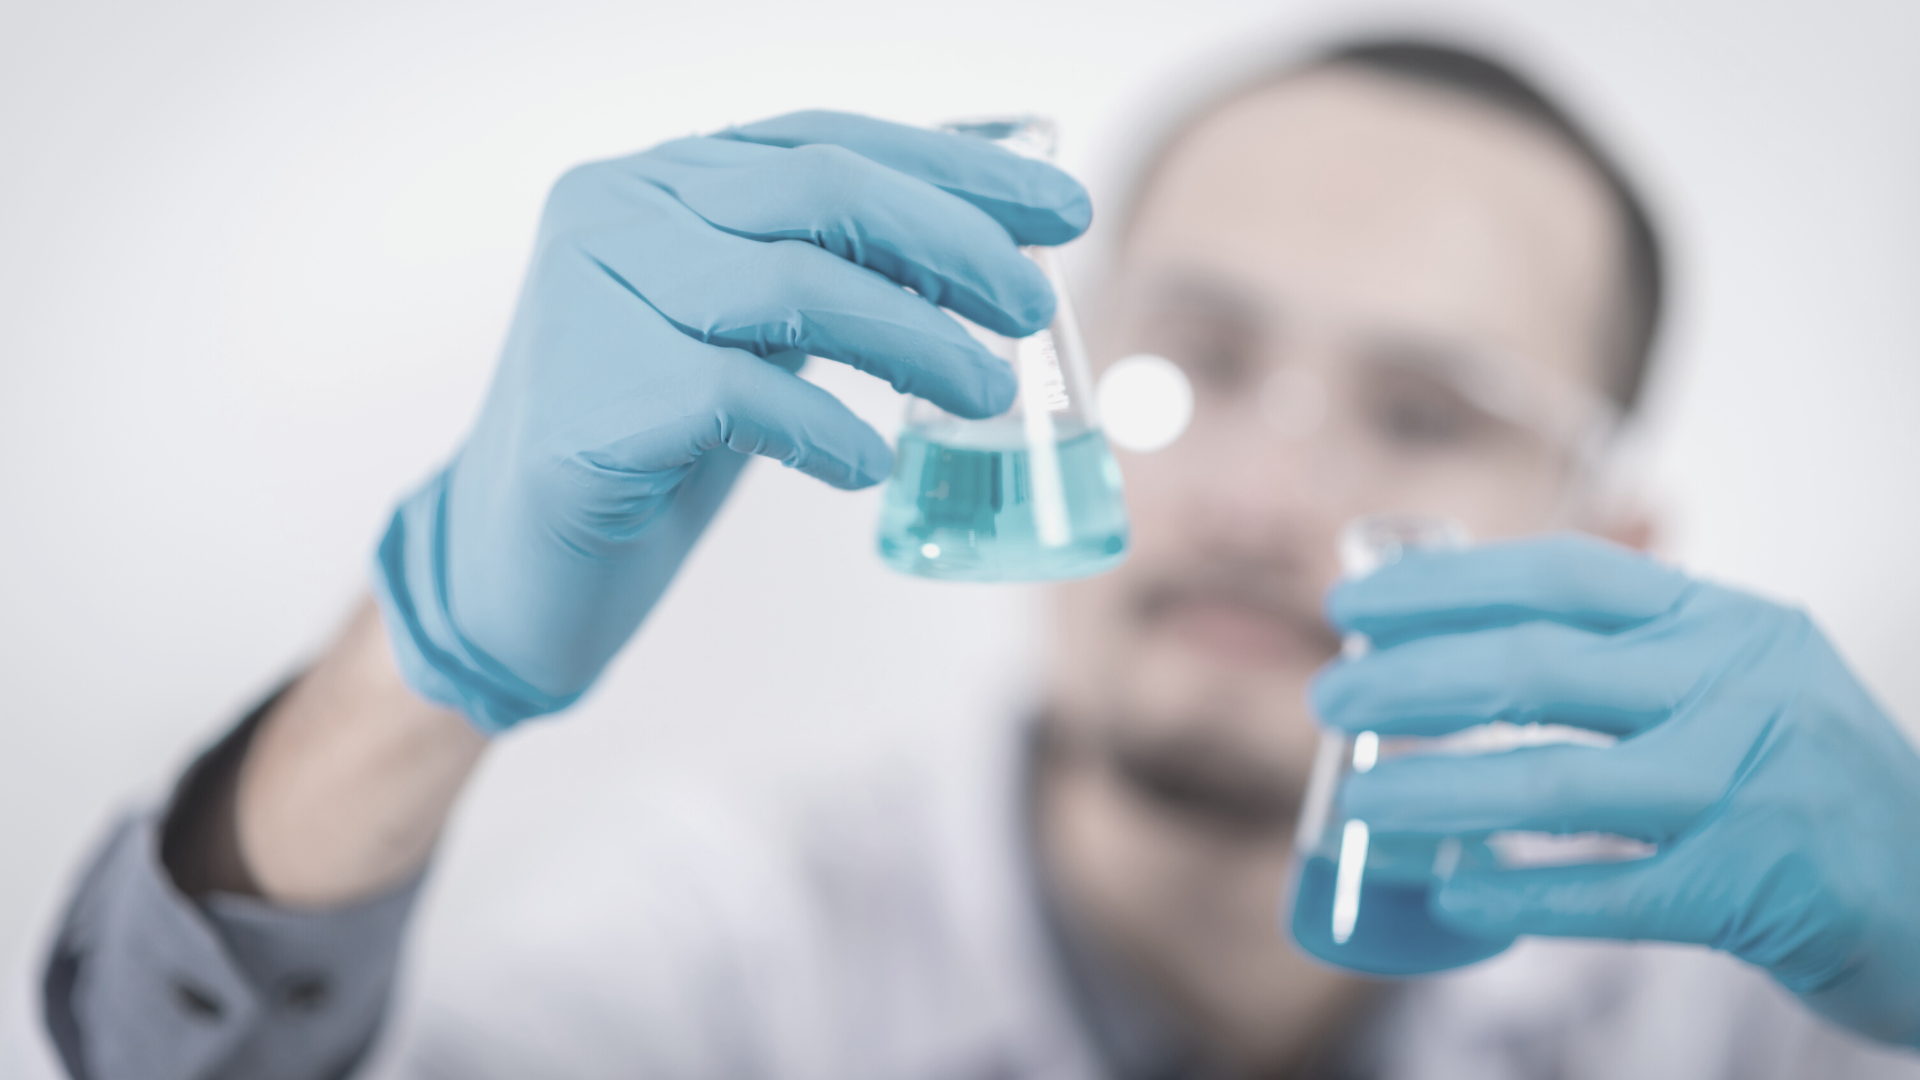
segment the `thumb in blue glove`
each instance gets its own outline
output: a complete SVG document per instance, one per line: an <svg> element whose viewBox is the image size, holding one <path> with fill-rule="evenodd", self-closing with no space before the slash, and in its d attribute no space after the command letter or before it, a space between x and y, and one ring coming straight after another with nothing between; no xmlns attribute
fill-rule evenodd
<svg viewBox="0 0 1920 1080"><path fill-rule="evenodd" d="M1331 593L1328 612L1340 629L1367 633L1377 648L1365 657L1336 661L1315 680L1314 702L1324 721L1349 731L1432 736L1495 720L1568 724L1619 736L1612 747L1549 746L1481 757L1401 757L1348 780L1343 807L1379 832L1467 836L1510 830L1624 835L1658 846L1650 858L1615 864L1532 868L1460 867L1431 901L1436 917L1467 932L1661 940L1712 946L1764 968L1816 1012L1859 1033L1893 1043L1920 1046L1920 757L1803 614L1680 573L1599 541L1566 536L1451 552L1420 552Z"/></svg>

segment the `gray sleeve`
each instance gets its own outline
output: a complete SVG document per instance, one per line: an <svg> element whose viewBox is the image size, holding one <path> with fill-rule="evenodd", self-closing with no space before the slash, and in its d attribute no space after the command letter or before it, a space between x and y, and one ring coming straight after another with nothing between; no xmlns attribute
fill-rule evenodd
<svg viewBox="0 0 1920 1080"><path fill-rule="evenodd" d="M159 816L148 813L121 821L82 876L52 946L43 982L45 1021L69 1074L77 1080L337 1080L350 1074L364 1055L384 1016L405 924L420 884L417 878L384 895L346 907L314 911L287 909L250 897L213 892L198 903L178 890L161 859Z"/></svg>

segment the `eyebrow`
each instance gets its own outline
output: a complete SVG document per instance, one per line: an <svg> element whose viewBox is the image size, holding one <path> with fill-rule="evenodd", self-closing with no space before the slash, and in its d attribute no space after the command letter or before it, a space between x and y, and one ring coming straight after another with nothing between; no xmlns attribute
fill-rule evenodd
<svg viewBox="0 0 1920 1080"><path fill-rule="evenodd" d="M1192 310L1196 313L1223 320L1247 329L1256 329L1273 320L1271 306L1257 299L1250 293L1216 274L1194 269L1180 269L1159 274L1148 282L1142 293L1154 303Z"/></svg>

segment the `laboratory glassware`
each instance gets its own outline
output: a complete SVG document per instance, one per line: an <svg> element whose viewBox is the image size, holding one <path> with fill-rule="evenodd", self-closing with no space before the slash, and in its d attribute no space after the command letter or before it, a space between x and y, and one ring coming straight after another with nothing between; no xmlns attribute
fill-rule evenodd
<svg viewBox="0 0 1920 1080"><path fill-rule="evenodd" d="M884 562L908 574L951 580L1006 581L1078 578L1112 570L1126 555L1130 536L1119 471L1100 425L1083 342L1054 249L1026 246L1021 252L1039 266L1054 290L1058 309L1049 328L1019 340L992 333L955 315L970 334L1014 368L1019 390L1009 411L985 420L962 419L920 399L909 399L881 512L877 547ZM942 130L986 139L1023 156L1050 161L1056 139L1051 120L1027 116L948 124Z"/></svg>
<svg viewBox="0 0 1920 1080"><path fill-rule="evenodd" d="M1473 752L1488 741L1474 732L1437 738L1385 737L1371 731L1354 734L1323 729L1298 824L1295 845L1298 868L1291 920L1294 939L1312 955L1345 968L1379 975L1412 975L1456 967L1497 954L1512 944L1513 936L1479 936L1452 929L1434 919L1428 910L1431 895L1462 860L1488 866L1494 857L1485 840L1372 833L1366 821L1341 815L1339 792L1349 774L1369 771L1382 759L1405 754ZM1361 578L1415 550L1459 548L1467 542L1466 530L1451 519L1413 515L1376 515L1350 521L1339 538L1342 573L1350 579ZM1346 656L1362 655L1371 646L1363 634L1349 634L1342 647Z"/></svg>

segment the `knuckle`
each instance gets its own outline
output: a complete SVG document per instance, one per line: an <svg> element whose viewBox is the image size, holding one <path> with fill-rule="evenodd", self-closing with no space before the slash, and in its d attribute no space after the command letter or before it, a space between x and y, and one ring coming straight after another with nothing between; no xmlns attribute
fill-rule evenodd
<svg viewBox="0 0 1920 1080"><path fill-rule="evenodd" d="M1776 607L1774 616L1781 631L1797 639L1818 634L1817 626L1810 614L1805 609L1797 607Z"/></svg>
<svg viewBox="0 0 1920 1080"><path fill-rule="evenodd" d="M1323 721L1332 722L1342 713L1348 698L1344 680L1341 674L1342 667L1338 664L1318 670L1310 679L1308 690L1309 701L1316 715Z"/></svg>
<svg viewBox="0 0 1920 1080"><path fill-rule="evenodd" d="M820 127L842 121L848 114L817 108L792 111L771 119L766 123L792 126Z"/></svg>
<svg viewBox="0 0 1920 1080"><path fill-rule="evenodd" d="M753 289L752 317L759 326L777 328L778 344L786 348L799 348L805 335L809 312L820 310L829 291L823 280L823 269L819 260L824 253L810 243L794 240L782 240L766 244L757 257L757 288Z"/></svg>
<svg viewBox="0 0 1920 1080"><path fill-rule="evenodd" d="M1608 768L1594 771L1594 797L1607 805L1630 810L1660 833L1661 843L1693 833L1719 820L1736 778L1737 763L1687 735L1684 724L1665 724L1624 738L1612 748L1587 752L1600 755Z"/></svg>
<svg viewBox="0 0 1920 1080"><path fill-rule="evenodd" d="M735 418L742 413L747 402L748 391L743 384L742 372L736 369L718 373L722 377L710 378L703 381L695 394L701 411L711 413L724 431L732 428ZM716 362L734 368L729 357L715 357Z"/></svg>
<svg viewBox="0 0 1920 1080"><path fill-rule="evenodd" d="M796 240L778 240L765 245L759 256L767 282L783 300L801 301L821 291L823 269L819 261L821 250L808 242Z"/></svg>
<svg viewBox="0 0 1920 1080"><path fill-rule="evenodd" d="M546 206L551 207L568 205L605 188L610 167L604 162L594 162L573 166L562 173L549 188Z"/></svg>
<svg viewBox="0 0 1920 1080"><path fill-rule="evenodd" d="M1692 824L1704 818L1726 797L1730 779L1716 770L1689 769L1683 777L1670 777L1664 793L1666 806L1665 816L1674 821Z"/></svg>
<svg viewBox="0 0 1920 1080"><path fill-rule="evenodd" d="M782 163L786 181L811 201L858 203L872 187L872 176L878 167L854 152L833 144L807 144L790 150Z"/></svg>

